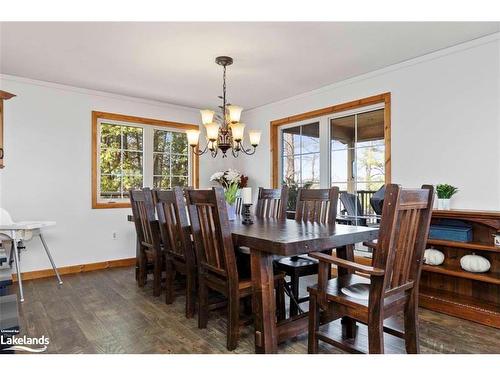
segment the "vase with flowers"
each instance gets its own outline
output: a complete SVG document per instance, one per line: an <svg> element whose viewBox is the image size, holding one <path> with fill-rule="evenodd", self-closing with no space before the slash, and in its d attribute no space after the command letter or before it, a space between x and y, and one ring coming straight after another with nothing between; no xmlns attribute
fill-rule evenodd
<svg viewBox="0 0 500 375"><path fill-rule="evenodd" d="M210 178L210 181L219 183L223 187L227 208L228 216L229 220L235 220L236 216L236 209L235 204L238 197L240 193L240 189L247 186L248 177L244 175L238 171L234 169L229 169L227 170L214 173Z"/></svg>

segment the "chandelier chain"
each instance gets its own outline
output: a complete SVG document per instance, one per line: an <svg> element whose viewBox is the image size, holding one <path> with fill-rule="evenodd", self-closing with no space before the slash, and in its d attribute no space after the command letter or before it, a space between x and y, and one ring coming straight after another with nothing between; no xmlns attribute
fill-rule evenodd
<svg viewBox="0 0 500 375"><path fill-rule="evenodd" d="M226 126L226 67L224 64L223 69L223 101L222 112L223 126Z"/></svg>

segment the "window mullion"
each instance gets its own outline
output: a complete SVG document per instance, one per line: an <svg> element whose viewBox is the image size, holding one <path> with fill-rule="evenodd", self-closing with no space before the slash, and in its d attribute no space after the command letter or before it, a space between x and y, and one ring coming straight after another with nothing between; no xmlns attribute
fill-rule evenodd
<svg viewBox="0 0 500 375"><path fill-rule="evenodd" d="M123 198L124 194L124 186L123 182L124 178L124 172L123 168L124 158L124 154L123 135L123 128L124 127L120 126L120 198Z"/></svg>
<svg viewBox="0 0 500 375"><path fill-rule="evenodd" d="M320 188L330 188L330 134L329 118L326 116L324 116L319 119L319 130L320 162Z"/></svg>
<svg viewBox="0 0 500 375"><path fill-rule="evenodd" d="M146 187L153 187L153 169L154 165L153 152L153 147L154 139L153 141L154 134L152 126L144 126L143 129L143 185Z"/></svg>

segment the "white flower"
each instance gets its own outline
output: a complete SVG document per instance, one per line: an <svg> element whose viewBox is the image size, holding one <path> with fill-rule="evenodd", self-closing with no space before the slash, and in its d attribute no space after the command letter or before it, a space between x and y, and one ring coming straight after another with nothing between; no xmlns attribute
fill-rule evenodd
<svg viewBox="0 0 500 375"><path fill-rule="evenodd" d="M219 182L220 179L224 176L224 172L217 172L215 173L210 177L210 181L215 181Z"/></svg>
<svg viewBox="0 0 500 375"><path fill-rule="evenodd" d="M241 173L236 170L230 169L226 172L225 176L226 180L230 183L238 182L238 184L241 180Z"/></svg>

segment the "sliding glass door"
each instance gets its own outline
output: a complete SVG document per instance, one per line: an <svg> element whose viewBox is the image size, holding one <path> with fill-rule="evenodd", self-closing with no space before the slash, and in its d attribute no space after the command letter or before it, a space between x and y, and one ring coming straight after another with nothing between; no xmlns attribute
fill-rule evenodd
<svg viewBox="0 0 500 375"><path fill-rule="evenodd" d="M338 205L343 214L359 216L375 215L375 212L370 203L371 196L385 184L385 168L384 105L380 104L330 116L324 116L280 127L279 139L280 151L279 167L281 184L286 184L290 189L289 209L294 210L296 190L301 187L310 188L324 188L337 185L343 194L343 199L352 202L352 205Z"/></svg>

